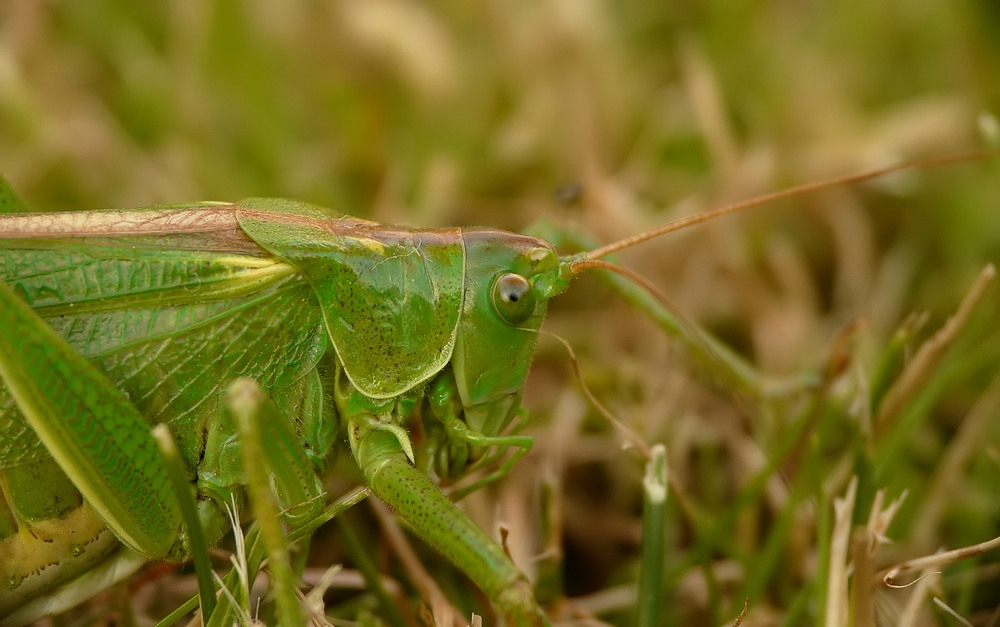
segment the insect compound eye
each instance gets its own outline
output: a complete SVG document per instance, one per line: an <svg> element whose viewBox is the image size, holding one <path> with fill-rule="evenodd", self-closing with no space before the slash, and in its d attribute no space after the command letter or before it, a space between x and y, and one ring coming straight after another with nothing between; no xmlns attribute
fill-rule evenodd
<svg viewBox="0 0 1000 627"><path fill-rule="evenodd" d="M535 309L536 299L532 286L526 278L520 275L512 273L504 273L499 275L494 279L491 291L491 299L495 312L508 324L515 325L519 324L530 318Z"/></svg>

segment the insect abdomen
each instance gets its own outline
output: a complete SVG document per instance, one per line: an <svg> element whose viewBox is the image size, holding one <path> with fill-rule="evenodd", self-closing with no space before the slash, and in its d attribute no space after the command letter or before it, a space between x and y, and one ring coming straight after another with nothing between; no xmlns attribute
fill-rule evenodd
<svg viewBox="0 0 1000 627"><path fill-rule="evenodd" d="M26 600L44 594L51 594L66 582L87 571L117 549L119 545L102 521L82 499L80 494L51 458L5 468L0 473L0 556L0 617Z"/></svg>

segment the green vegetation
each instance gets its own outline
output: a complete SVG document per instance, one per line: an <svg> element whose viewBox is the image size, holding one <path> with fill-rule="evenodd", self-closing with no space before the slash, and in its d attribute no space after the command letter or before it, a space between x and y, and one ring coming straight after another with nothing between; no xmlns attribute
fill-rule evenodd
<svg viewBox="0 0 1000 627"><path fill-rule="evenodd" d="M977 147L1000 107L1000 11L983 1L884 3L672 3L571 1L420 4L403 0L355 2L28 2L0 6L0 170L35 208L66 210L276 196L311 202L377 221L432 226L481 224L521 231L540 220L607 242L727 201L893 162ZM938 336L985 266L1000 259L1000 163L996 160L911 173L777 203L622 252L620 262L651 279L683 319L681 336L666 334L597 279L582 279L554 303L545 328L567 339L595 396L647 443L665 443L669 470L661 623L714 626L735 620L749 598L746 625L849 625L957 624L950 611L977 625L995 624L1000 605L1000 550L937 567L916 585L895 589L881 583L883 569L908 559L988 541L1000 533L1000 334L996 330L1000 291L994 280L948 337ZM643 460L584 398L561 344L543 335L526 394L535 446L501 485L468 496L465 509L488 531L503 520L514 560L540 582L537 595L557 621L592 616L616 625L635 621L641 554ZM314 585L332 564L343 564L324 600L332 622L394 620L378 599L400 603L396 620L417 621L430 579L443 589L462 616L490 610L475 587L413 538L401 544L388 512L363 504L313 539L305 578ZM159 619L196 593L189 571L162 575L154 565L113 603L77 610L62 623ZM737 378L695 329L706 329L752 364L752 376ZM340 495L359 483L346 462L327 487ZM381 572L385 589L370 589L360 574ZM411 543L423 575L400 555ZM920 570L900 574L897 583L914 581Z"/></svg>

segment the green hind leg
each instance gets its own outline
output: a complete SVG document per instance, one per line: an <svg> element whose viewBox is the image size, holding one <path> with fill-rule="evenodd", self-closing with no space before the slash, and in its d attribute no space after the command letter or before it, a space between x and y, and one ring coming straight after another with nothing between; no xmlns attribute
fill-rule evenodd
<svg viewBox="0 0 1000 627"><path fill-rule="evenodd" d="M144 559L165 557L178 551L179 509L162 460L145 421L128 399L98 370L59 336L5 284L0 283L0 380L16 407L9 407L2 415L4 433L22 432L21 443L37 438L51 458L32 448L23 453L25 465L7 463L12 481L7 481L8 497L22 513L45 509L44 501L52 499L52 491L18 489L17 470L40 464L54 470L52 458L64 477L82 494L87 506L71 508L47 526L52 538L88 538L86 545L42 569L30 565L39 554L27 536L12 536L4 540L13 550L1 569L8 584L5 596L0 602L0 618L44 594L50 599L31 606L40 615L73 605L80 590L95 590L104 585L96 574L78 580L71 562L87 554L89 545L99 536L102 521L113 536L140 556L128 561L132 570ZM52 579L39 588L30 584L40 576ZM51 603L56 590L62 591L62 602Z"/></svg>
<svg viewBox="0 0 1000 627"><path fill-rule="evenodd" d="M469 576L503 612L511 617L516 625L547 625L548 621L536 603L530 583L497 543L480 528L430 481L428 477L410 464L395 434L382 428L378 420L372 416L355 416L348 423L352 450L371 490L413 527L417 534Z"/></svg>

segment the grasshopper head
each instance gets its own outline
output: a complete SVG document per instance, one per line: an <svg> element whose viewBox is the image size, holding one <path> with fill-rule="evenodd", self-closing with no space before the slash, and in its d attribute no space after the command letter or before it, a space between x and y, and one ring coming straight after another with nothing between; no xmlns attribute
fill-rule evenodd
<svg viewBox="0 0 1000 627"><path fill-rule="evenodd" d="M463 231L466 249L466 285L463 310L452 360L452 367L469 428L487 435L496 435L507 426L519 407L525 381L531 363L538 332L546 312L548 299L558 292L549 288L544 278L558 272L558 259L550 244L541 239L490 229L471 229Z"/></svg>

